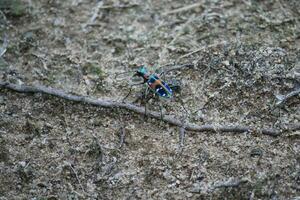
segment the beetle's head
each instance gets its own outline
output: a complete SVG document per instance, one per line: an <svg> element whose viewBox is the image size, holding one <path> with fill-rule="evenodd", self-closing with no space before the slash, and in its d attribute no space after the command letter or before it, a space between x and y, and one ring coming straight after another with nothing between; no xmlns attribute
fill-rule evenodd
<svg viewBox="0 0 300 200"><path fill-rule="evenodd" d="M138 76L143 77L149 72L147 70L144 66L140 66L139 68L134 75L134 76Z"/></svg>

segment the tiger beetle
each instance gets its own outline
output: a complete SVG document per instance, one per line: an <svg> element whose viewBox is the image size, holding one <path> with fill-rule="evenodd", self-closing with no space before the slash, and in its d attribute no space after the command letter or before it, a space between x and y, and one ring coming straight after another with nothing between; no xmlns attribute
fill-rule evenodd
<svg viewBox="0 0 300 200"><path fill-rule="evenodd" d="M147 112L147 108L146 104L153 96L147 99L148 93L149 95L149 90L154 94L155 94L164 99L171 99L173 96L173 92L176 91L180 90L180 82L175 80L172 80L172 84L166 84L157 74L153 73L149 73L145 66L140 66L133 76L133 77L137 76L143 78L143 82L142 83L134 84L135 85L146 84L147 86L146 90L143 96L146 98L145 111L145 115ZM160 103L160 107L161 119L163 119L162 108L161 102L158 103ZM123 100L124 100L128 97L131 92L131 87L129 92Z"/></svg>
<svg viewBox="0 0 300 200"><path fill-rule="evenodd" d="M138 76L143 78L144 82L142 83L146 83L151 90L152 91L159 96L165 98L172 98L173 96L173 90L163 81L155 74L150 74L144 66L141 66L136 72L134 75L134 76Z"/></svg>

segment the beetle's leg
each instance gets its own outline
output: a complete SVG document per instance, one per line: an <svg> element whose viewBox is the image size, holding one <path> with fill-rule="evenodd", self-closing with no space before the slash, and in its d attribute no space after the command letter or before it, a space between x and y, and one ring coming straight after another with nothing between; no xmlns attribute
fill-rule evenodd
<svg viewBox="0 0 300 200"><path fill-rule="evenodd" d="M123 103L127 98L128 98L132 91L133 86L144 84L144 82L140 83L134 84L131 85L128 93L122 100Z"/></svg>
<svg viewBox="0 0 300 200"><path fill-rule="evenodd" d="M160 78L164 79L165 73L164 69L162 67L162 70L160 74L159 75Z"/></svg>
<svg viewBox="0 0 300 200"><path fill-rule="evenodd" d="M147 103L146 101L144 106L145 108L144 115L144 119L147 119Z"/></svg>
<svg viewBox="0 0 300 200"><path fill-rule="evenodd" d="M132 91L132 86L131 86L128 93L122 100L122 102L126 102L125 101L131 93Z"/></svg>
<svg viewBox="0 0 300 200"><path fill-rule="evenodd" d="M149 93L149 87L147 86L145 90L144 97L146 99Z"/></svg>
<svg viewBox="0 0 300 200"><path fill-rule="evenodd" d="M161 120L163 120L163 110L162 112L163 108L162 103L163 102L159 101L159 105L161 117Z"/></svg>
<svg viewBox="0 0 300 200"><path fill-rule="evenodd" d="M144 113L145 117L146 119L147 117L147 104L150 99L147 98L147 97L149 93L149 87L147 86L144 94L145 106L145 115Z"/></svg>

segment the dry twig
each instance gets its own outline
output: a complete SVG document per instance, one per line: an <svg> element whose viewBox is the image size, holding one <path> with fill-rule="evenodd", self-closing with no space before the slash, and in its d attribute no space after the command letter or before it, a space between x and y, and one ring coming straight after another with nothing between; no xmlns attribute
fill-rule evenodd
<svg viewBox="0 0 300 200"><path fill-rule="evenodd" d="M72 166L71 163L67 162L66 163L71 169L75 175L78 182L83 192L87 194L87 192L85 191L83 186L76 171Z"/></svg>
<svg viewBox="0 0 300 200"><path fill-rule="evenodd" d="M202 47L195 50L180 57L179 56L179 60L183 58L185 58L191 56L191 55L199 52L206 49L218 46L219 45L225 44L228 42L224 41L220 41L222 42L212 44L207 46Z"/></svg>
<svg viewBox="0 0 300 200"><path fill-rule="evenodd" d="M215 189L222 188L227 188L238 187L242 184L249 182L249 180L242 178L243 179L229 178L228 180L224 181L217 181L213 183L208 183L208 188L207 188L209 192L213 192ZM199 193L202 189L200 185L197 185L189 192L194 193Z"/></svg>
<svg viewBox="0 0 300 200"><path fill-rule="evenodd" d="M126 134L124 126L123 125L120 129L120 141L119 148L122 148L123 145L125 140L125 134Z"/></svg>
<svg viewBox="0 0 300 200"><path fill-rule="evenodd" d="M3 44L1 48L0 49L0 57L2 57L6 51L7 50L8 42L7 35L5 35L3 40Z"/></svg>
<svg viewBox="0 0 300 200"><path fill-rule="evenodd" d="M99 155L100 155L98 159L98 161L100 164L103 160L103 151L104 153L102 146L99 141L97 137L93 134L91 133L92 136L96 142L97 145L99 149Z"/></svg>
<svg viewBox="0 0 300 200"><path fill-rule="evenodd" d="M276 19L274 20L269 18L262 14L258 14L260 15L256 15L261 19L264 20L266 23L271 24L277 26L281 25L282 24L298 20L300 18L286 18L282 20L276 20Z"/></svg>
<svg viewBox="0 0 300 200"><path fill-rule="evenodd" d="M229 180L222 182L217 182L212 185L212 188L213 190L218 188L222 188L237 187L241 184L246 183L249 181L246 179L234 179L230 178Z"/></svg>
<svg viewBox="0 0 300 200"><path fill-rule="evenodd" d="M180 127L179 132L179 141L178 152L181 153L182 153L184 145L185 133L185 128L184 124Z"/></svg>
<svg viewBox="0 0 300 200"><path fill-rule="evenodd" d="M181 124L179 132L179 145L180 151L182 151L184 144L186 126L187 116L185 116L187 115L183 116L181 120L182 124ZM185 111L186 114L187 112L183 105L183 101L182 104L182 105Z"/></svg>
<svg viewBox="0 0 300 200"><path fill-rule="evenodd" d="M184 143L185 133L185 126L184 125L180 127L180 136L179 134L180 142L180 147L183 147Z"/></svg>
<svg viewBox="0 0 300 200"><path fill-rule="evenodd" d="M103 5L103 1L99 1L95 7L94 11L91 17L86 24L85 23L82 27L84 30L86 27L87 26L93 24L96 19L98 16L99 11L100 9Z"/></svg>
<svg viewBox="0 0 300 200"><path fill-rule="evenodd" d="M0 82L0 88L7 89L22 93L41 93L58 97L63 99L92 105L107 108L114 108L125 109L136 113L146 115L156 119L161 120L172 125L178 126L182 126L182 121L173 117L169 116L165 116L161 119L161 112L149 111L145 112L145 108L141 107L128 103L120 102L112 100L107 100L75 95L65 93L64 91L51 88L43 86L34 86L18 85L5 82ZM223 132L242 133L254 131L259 132L263 134L272 136L276 136L280 135L284 131L289 131L300 130L300 126L296 124L292 126L290 125L283 130L269 129L271 128L256 129L251 127L245 126L234 126L226 125L222 126L208 125L198 125L186 122L185 126L185 130L203 132L207 131L216 132Z"/></svg>
<svg viewBox="0 0 300 200"><path fill-rule="evenodd" d="M280 106L286 102L291 98L295 96L296 96L300 95L300 88L291 92L286 95L277 95L278 101L276 103L277 106Z"/></svg>
<svg viewBox="0 0 300 200"><path fill-rule="evenodd" d="M166 74L172 71L180 70L184 68L193 68L194 66L194 64L190 63L186 63L188 64L183 64L175 66L176 67L169 68L163 71L160 75Z"/></svg>
<svg viewBox="0 0 300 200"><path fill-rule="evenodd" d="M101 6L100 9L122 9L131 8L139 6L139 4L133 3L134 4L122 5L115 5Z"/></svg>
<svg viewBox="0 0 300 200"><path fill-rule="evenodd" d="M201 6L203 4L201 3L197 3L189 5L188 5L180 8L169 11L168 11L162 14L165 15L174 14L187 11L193 9L194 9Z"/></svg>

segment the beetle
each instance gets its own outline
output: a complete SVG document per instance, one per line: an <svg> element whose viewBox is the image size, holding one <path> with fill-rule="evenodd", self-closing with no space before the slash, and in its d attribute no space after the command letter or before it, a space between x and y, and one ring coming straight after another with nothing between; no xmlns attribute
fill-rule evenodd
<svg viewBox="0 0 300 200"><path fill-rule="evenodd" d="M147 88L144 94L143 94L145 102L145 117L147 114L147 103L153 96L148 97L147 98L149 89L155 94L156 94L164 99L172 99L173 97L173 91L180 91L181 87L180 88L181 82L179 81L173 80L169 85L162 81L158 74L154 73L149 73L147 69L143 65L138 68L138 69L133 76L133 77L137 76L143 78L143 82L131 85L130 89L127 95L123 98L123 103L131 93L132 89L133 86L142 84L146 84ZM163 119L162 106L161 102L159 101L160 112L161 114L161 119ZM163 74L163 72L159 74Z"/></svg>
<svg viewBox="0 0 300 200"><path fill-rule="evenodd" d="M144 82L142 83L146 83L148 87L152 91L160 97L167 99L169 99L173 97L173 91L170 86L163 81L157 76L159 75L149 73L145 67L143 66L141 66L136 72L134 75L134 76L138 76L143 78Z"/></svg>

